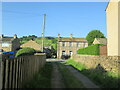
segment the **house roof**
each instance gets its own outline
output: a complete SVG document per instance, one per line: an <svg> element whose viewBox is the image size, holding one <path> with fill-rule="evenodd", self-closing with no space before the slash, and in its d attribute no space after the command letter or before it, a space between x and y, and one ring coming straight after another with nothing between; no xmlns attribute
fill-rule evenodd
<svg viewBox="0 0 120 90"><path fill-rule="evenodd" d="M64 42L64 41L68 42L73 41L71 42L76 42L81 41L82 42L86 42L88 41L84 38L65 38L61 37L57 40L60 42Z"/></svg>
<svg viewBox="0 0 120 90"><path fill-rule="evenodd" d="M109 5L110 1L109 1L106 7L105 11L106 11Z"/></svg>
<svg viewBox="0 0 120 90"><path fill-rule="evenodd" d="M13 41L14 39L14 37L2 37L1 39L0 37L0 41Z"/></svg>
<svg viewBox="0 0 120 90"><path fill-rule="evenodd" d="M114 1L110 0L109 1L106 7L105 11L106 11L111 1L112 2L120 2L120 0L112 0Z"/></svg>
<svg viewBox="0 0 120 90"><path fill-rule="evenodd" d="M25 46L23 45L30 43L31 42L36 44L40 46L42 46L36 42L32 40L30 40L28 41L21 45L21 46Z"/></svg>
<svg viewBox="0 0 120 90"><path fill-rule="evenodd" d="M106 45L107 43L107 38L95 38L98 42Z"/></svg>

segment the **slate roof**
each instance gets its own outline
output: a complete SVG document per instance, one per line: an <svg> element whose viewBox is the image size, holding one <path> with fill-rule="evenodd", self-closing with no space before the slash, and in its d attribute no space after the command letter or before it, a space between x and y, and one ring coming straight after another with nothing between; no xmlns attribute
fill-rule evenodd
<svg viewBox="0 0 120 90"><path fill-rule="evenodd" d="M74 42L86 42L88 41L84 38L73 38L75 37L71 38L65 38L61 37L57 40L60 42L71 42L69 41Z"/></svg>
<svg viewBox="0 0 120 90"><path fill-rule="evenodd" d="M107 43L107 38L96 38L96 39L98 42L106 45Z"/></svg>
<svg viewBox="0 0 120 90"><path fill-rule="evenodd" d="M0 41L13 41L14 39L14 37L2 37L4 38L0 38Z"/></svg>

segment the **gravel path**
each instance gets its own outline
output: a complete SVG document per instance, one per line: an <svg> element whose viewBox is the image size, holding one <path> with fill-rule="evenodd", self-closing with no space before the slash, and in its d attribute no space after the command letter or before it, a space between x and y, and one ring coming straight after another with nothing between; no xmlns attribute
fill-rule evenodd
<svg viewBox="0 0 120 90"><path fill-rule="evenodd" d="M47 60L51 62L52 61L53 69L52 75L52 79L51 84L52 84L52 88L65 88L65 86L64 82L62 78L62 76L60 72L56 63L54 62L59 62L60 64L61 61L57 60ZM63 64L70 70L71 74L73 74L79 81L80 79L80 83L81 81L85 87L89 89L92 88L99 88L100 90L100 87L95 84L88 78L82 74L77 70L71 66L64 63L64 62L63 60L62 63Z"/></svg>
<svg viewBox="0 0 120 90"><path fill-rule="evenodd" d="M51 87L54 88L65 88L64 82L61 74L56 63L54 62L52 63L53 67L52 78L51 83Z"/></svg>

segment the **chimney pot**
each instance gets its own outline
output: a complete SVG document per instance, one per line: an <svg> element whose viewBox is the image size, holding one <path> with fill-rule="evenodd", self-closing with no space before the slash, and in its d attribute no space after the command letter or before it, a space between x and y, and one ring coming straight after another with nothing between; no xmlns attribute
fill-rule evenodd
<svg viewBox="0 0 120 90"><path fill-rule="evenodd" d="M70 38L73 38L73 34L70 34Z"/></svg>
<svg viewBox="0 0 120 90"><path fill-rule="evenodd" d="M2 38L5 36L3 34L1 35L0 36Z"/></svg>
<svg viewBox="0 0 120 90"><path fill-rule="evenodd" d="M60 38L60 34L58 34L58 38Z"/></svg>
<svg viewBox="0 0 120 90"><path fill-rule="evenodd" d="M18 35L14 34L14 39L18 37L16 36Z"/></svg>

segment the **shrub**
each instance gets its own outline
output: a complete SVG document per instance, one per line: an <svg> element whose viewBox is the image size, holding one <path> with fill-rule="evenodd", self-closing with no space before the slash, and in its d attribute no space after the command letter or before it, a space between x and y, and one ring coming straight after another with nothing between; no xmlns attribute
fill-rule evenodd
<svg viewBox="0 0 120 90"><path fill-rule="evenodd" d="M17 57L25 55L33 55L36 51L32 48L26 47L28 48L24 48L20 49L16 54L16 58Z"/></svg>
<svg viewBox="0 0 120 90"><path fill-rule="evenodd" d="M100 52L99 47L100 45L104 45L102 44L94 44L96 45L92 45L85 48L82 48L78 50L78 54L91 55L99 55L99 50Z"/></svg>

